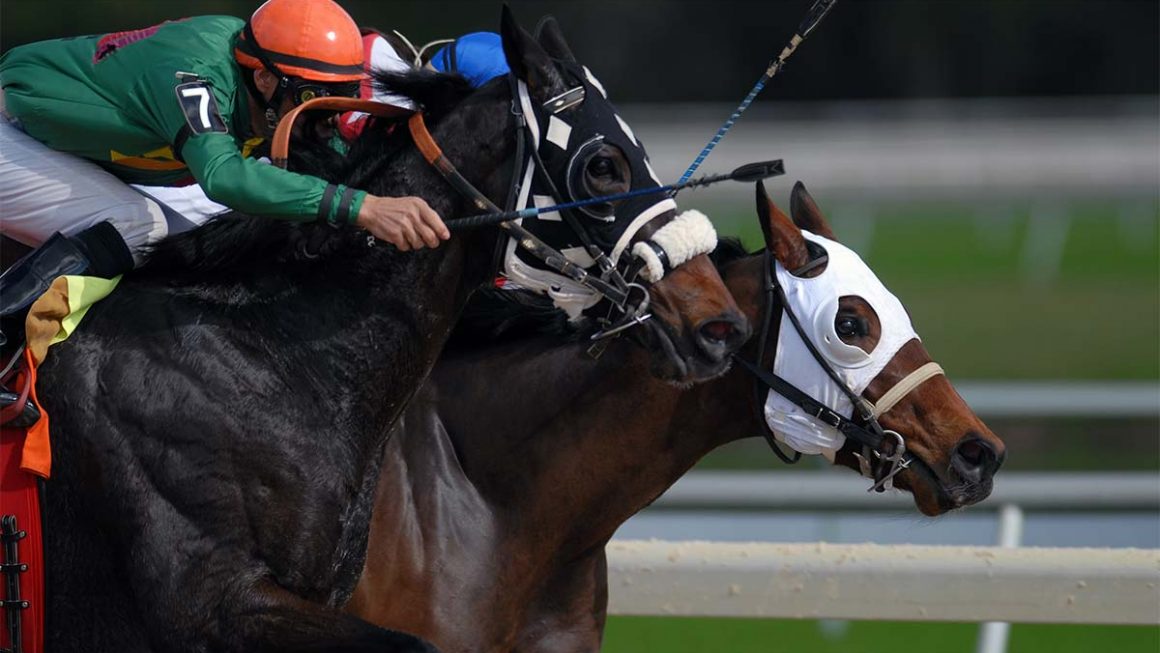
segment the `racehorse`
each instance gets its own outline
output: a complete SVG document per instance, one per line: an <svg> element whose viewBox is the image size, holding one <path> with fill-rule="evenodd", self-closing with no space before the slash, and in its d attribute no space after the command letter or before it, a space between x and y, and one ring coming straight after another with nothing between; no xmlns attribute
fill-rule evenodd
<svg viewBox="0 0 1160 653"><path fill-rule="evenodd" d="M434 362L465 301L476 288L491 281L499 234L485 229L458 237L436 250L400 254L351 230L240 218L219 221L161 243L145 267L125 277L113 294L92 308L79 332L54 348L40 369L41 397L53 423L53 475L45 490L49 651L430 651L430 645L410 635L381 628L340 611L362 571L372 502L386 436ZM504 12L504 48L518 81L498 80L473 93L459 77L418 73L382 78L423 107L445 156L494 203L503 204L519 165L512 86L524 90L534 111L580 86L553 55L563 43L549 38L550 53ZM652 285L648 342L655 370L675 381L695 382L724 372L730 351L747 337L747 325L708 259L700 254ZM378 125L357 141L338 177L378 195L418 195L446 218L480 211L421 159L407 129ZM549 166L548 178L558 187L578 182L596 194L660 185L631 173L647 167L642 148L597 144L567 180ZM667 198L648 216L622 213L619 203L585 227L598 244L643 242L677 219ZM572 120L575 133L584 131L582 116L613 110L590 78L551 119ZM544 233L548 246L565 246Z"/></svg>
<svg viewBox="0 0 1160 653"><path fill-rule="evenodd" d="M560 345L558 337L516 337L481 346L447 350L390 439L378 490L365 571L347 609L377 624L408 627L448 651L596 651L600 648L607 598L605 545L622 522L657 498L706 453L730 441L756 435L767 425L755 415L751 376L738 366L721 378L687 389L647 377L647 358L630 346L611 347L600 360L584 362L583 343ZM943 375L925 381L880 417L883 425L902 434L915 460L895 478L896 486L910 491L923 514L934 515L985 499L1005 452L1004 445L970 410ZM793 224L761 191L758 199L768 250L786 270L802 269L810 253L799 227L833 240L833 235L814 201L799 183L792 193ZM768 308L763 278L768 259L722 243L717 257L727 286L754 324ZM904 344L863 393L876 402L903 377L931 360L916 338ZM865 333L848 337L850 344L867 350L888 339L875 312L859 297L844 297L835 321L866 320ZM778 342L775 327L767 344L751 339L739 355L767 369ZM849 443L837 453L837 462L858 470L858 448Z"/></svg>

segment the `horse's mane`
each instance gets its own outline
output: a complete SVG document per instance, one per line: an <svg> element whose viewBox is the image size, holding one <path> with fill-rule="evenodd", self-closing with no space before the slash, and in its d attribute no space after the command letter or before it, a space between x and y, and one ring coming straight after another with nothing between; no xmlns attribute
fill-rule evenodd
<svg viewBox="0 0 1160 653"><path fill-rule="evenodd" d="M475 293L467 305L449 340L449 348L475 349L482 345L490 345L542 336L554 338L557 342L578 340L592 332L594 325L590 320L570 321L565 312L555 307L550 299L531 291L515 290L485 289ZM720 238L717 247L709 256L719 271L730 263L750 255L737 237Z"/></svg>
<svg viewBox="0 0 1160 653"><path fill-rule="evenodd" d="M488 288L478 290L467 304L448 341L448 348L473 350L482 346L529 339L543 336L552 338L556 342L577 340L592 329L588 320L570 321L566 313L555 307L550 298L528 290L507 290Z"/></svg>
<svg viewBox="0 0 1160 653"><path fill-rule="evenodd" d="M714 251L709 254L710 259L718 271L722 271L726 265L740 259L752 255L745 248L740 240L735 237L726 237L718 240L718 244Z"/></svg>
<svg viewBox="0 0 1160 653"><path fill-rule="evenodd" d="M312 265L364 240L365 235L354 229L336 229L316 221L302 222L256 217L234 212L210 221L199 228L163 239L152 247L146 262L136 273L145 276L156 275L177 276L202 280L212 277L231 277L241 269L252 269L263 264L292 265ZM346 182L355 187L365 188L375 173L408 149L411 140L407 129L391 129L392 122L373 119L345 155L326 143L297 139L292 150L290 170L321 178L332 183ZM436 124L473 92L467 81L459 75L418 70L403 72L376 72L373 79L377 89L410 99L422 109L431 125Z"/></svg>

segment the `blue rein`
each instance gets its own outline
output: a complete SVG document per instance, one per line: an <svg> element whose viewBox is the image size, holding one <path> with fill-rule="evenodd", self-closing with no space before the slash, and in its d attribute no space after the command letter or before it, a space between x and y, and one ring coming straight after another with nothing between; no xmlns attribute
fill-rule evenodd
<svg viewBox="0 0 1160 653"><path fill-rule="evenodd" d="M682 175L678 183L686 182L694 173L763 89L771 78L780 71L789 57L832 8L837 0L816 0L803 20L793 38L776 59L772 60L761 77L725 123L719 129Z"/></svg>

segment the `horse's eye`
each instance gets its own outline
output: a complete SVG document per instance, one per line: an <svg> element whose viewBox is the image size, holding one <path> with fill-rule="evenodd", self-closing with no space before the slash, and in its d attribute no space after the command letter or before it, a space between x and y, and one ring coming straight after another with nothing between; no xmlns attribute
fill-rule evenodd
<svg viewBox="0 0 1160 653"><path fill-rule="evenodd" d="M608 177L612 176L615 168L611 158L604 156L595 156L590 161L587 168L590 175L597 177Z"/></svg>
<svg viewBox="0 0 1160 653"><path fill-rule="evenodd" d="M835 325L836 332L839 336L846 337L865 336L869 333L868 325L860 317L848 315L840 315L836 318Z"/></svg>

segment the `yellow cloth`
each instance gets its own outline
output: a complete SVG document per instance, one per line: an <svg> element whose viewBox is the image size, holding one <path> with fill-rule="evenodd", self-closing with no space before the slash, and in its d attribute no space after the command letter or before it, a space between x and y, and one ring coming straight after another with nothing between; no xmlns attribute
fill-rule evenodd
<svg viewBox="0 0 1160 653"><path fill-rule="evenodd" d="M31 378L30 396L41 412L41 419L27 430L21 452L20 468L44 478L50 478L51 458L49 416L38 400L35 386L36 369L46 358L48 347L66 339L74 332L91 306L108 295L118 284L120 276L110 280L92 277L66 276L55 279L48 290L30 306L26 322L26 353L27 371L20 374Z"/></svg>
<svg viewBox="0 0 1160 653"><path fill-rule="evenodd" d="M120 276L110 279L81 276L65 276L56 278L45 294L35 301L30 309L26 323L27 345L38 365L45 360L48 347L66 339L74 332L91 306L111 293L120 281Z"/></svg>

